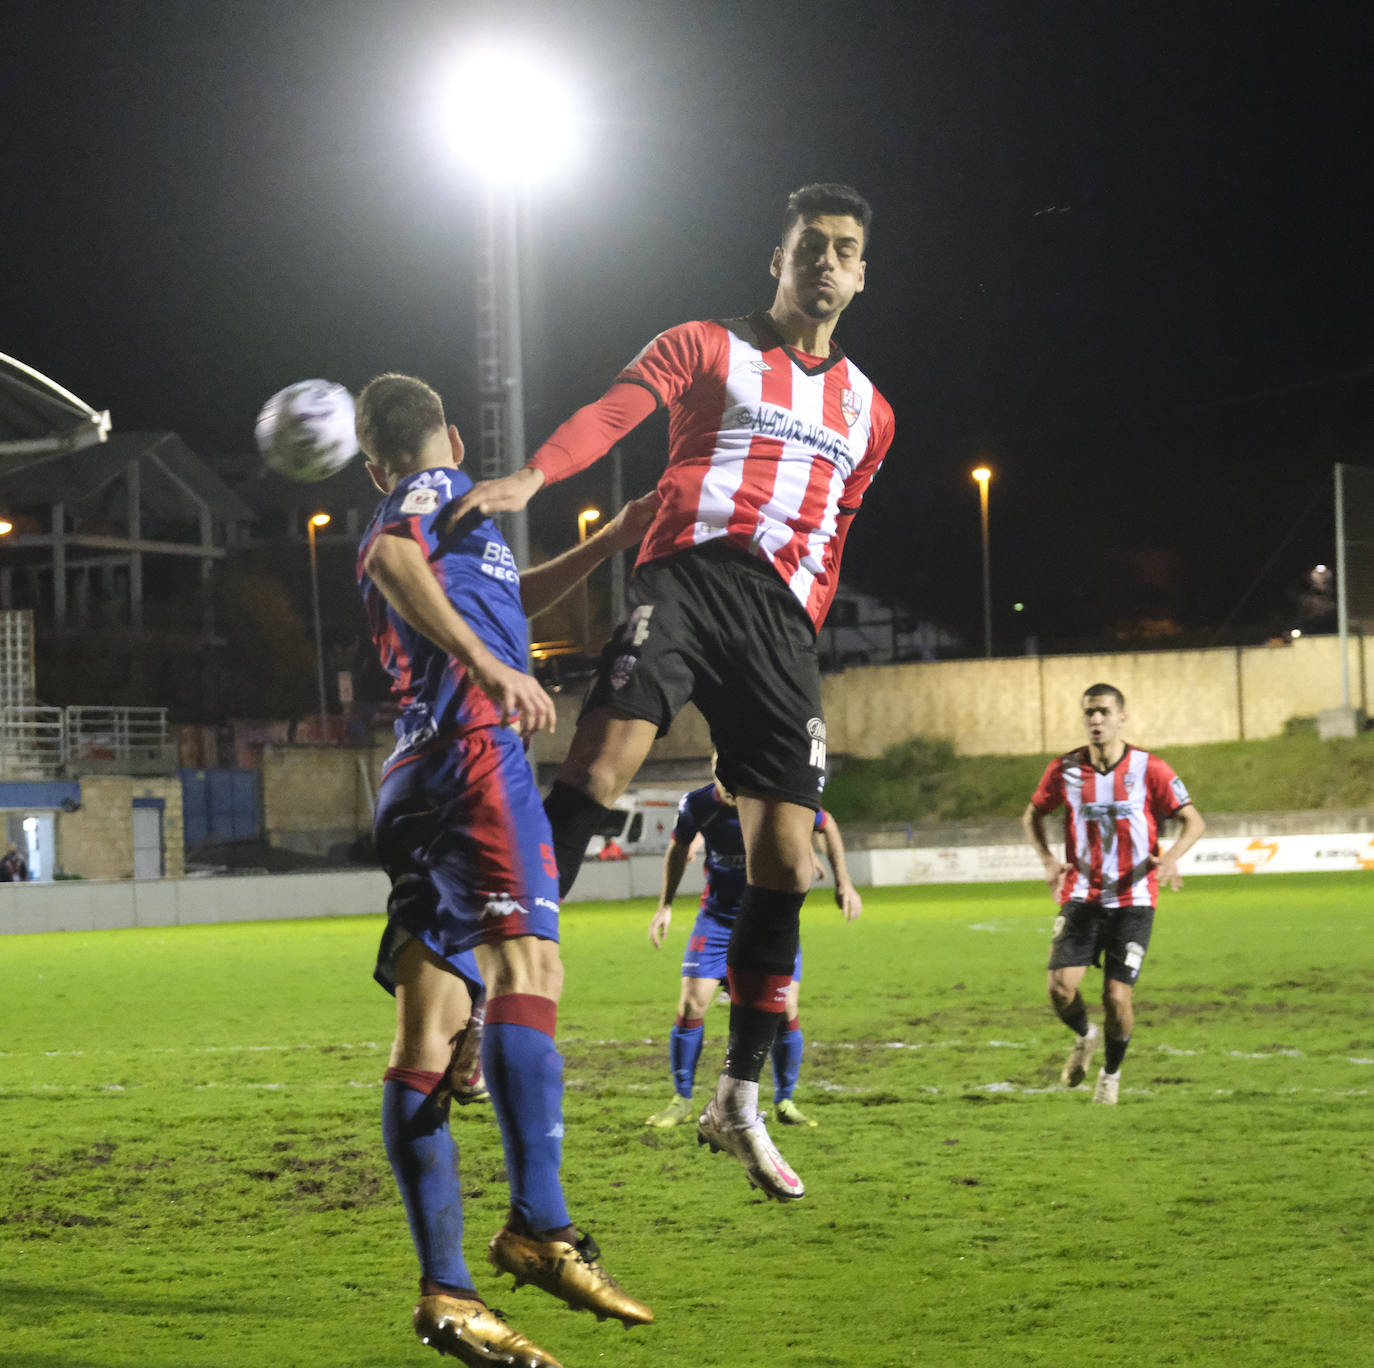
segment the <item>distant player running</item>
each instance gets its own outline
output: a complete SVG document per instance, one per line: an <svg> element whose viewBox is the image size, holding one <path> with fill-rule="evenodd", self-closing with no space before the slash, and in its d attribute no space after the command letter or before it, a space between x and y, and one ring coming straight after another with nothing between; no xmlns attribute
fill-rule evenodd
<svg viewBox="0 0 1374 1368"><path fill-rule="evenodd" d="M510 1192L509 1220L488 1247L492 1264L576 1307L636 1324L653 1320L650 1309L625 1293L601 1265L594 1241L574 1228L561 1189L563 1064L553 1037L563 974L558 949L559 903L550 835L521 738L554 725L553 701L527 672L527 616L548 606L611 552L635 544L653 514L653 495L628 506L596 537L521 576L494 523L484 518L441 536L439 515L472 484L459 470L464 448L433 389L410 377L386 374L365 387L357 403L357 430L372 478L384 495L359 547L358 578L375 644L401 706L396 746L383 768L374 827L377 850L393 885L375 975L396 998L397 1032L383 1084L382 1129L386 1152L404 1203L422 1272L413 1325L423 1342L470 1365L519 1364L523 1368L558 1368L555 1360L491 1312L477 1293L462 1251L463 1205L448 1115L452 1085L472 1075L479 1029L471 1020L473 1003L487 994L481 1058L503 1141Z"/></svg>
<svg viewBox="0 0 1374 1368"><path fill-rule="evenodd" d="M558 778L546 798L562 891L572 886L588 845L658 738L689 699L703 713L720 754L721 776L738 798L748 876L728 951L731 1002L728 1044L717 1088L698 1120L700 1142L740 1160L752 1185L781 1200L802 1198L805 1186L773 1145L757 1106L758 1080L779 1025L799 940L800 910L812 880L811 831L825 781L826 739L815 639L836 590L845 535L893 439L893 411L832 338L840 317L865 282L871 207L849 186L817 183L790 195L769 269L777 285L771 306L742 317L684 323L659 335L622 371L605 395L564 421L520 472L476 486L453 516L475 506L490 514L525 506L540 488L587 468L659 407L669 411L668 460L658 487L663 501L641 549L630 590L632 610L609 644Z"/></svg>
<svg viewBox="0 0 1374 1368"><path fill-rule="evenodd" d="M1165 761L1125 742L1120 736L1126 721L1124 694L1111 684L1092 684L1081 698L1088 744L1051 761L1022 819L1025 830L1042 861L1048 886L1063 910L1055 923L1048 968L1048 989L1053 1009L1078 1038L1061 1072L1061 1082L1075 1088L1085 1077L1101 1032L1090 1022L1079 988L1089 964L1102 966L1104 975L1105 1059L1093 1092L1094 1104L1117 1104L1121 1066L1133 1029L1133 990L1149 947L1159 883L1176 892L1183 886L1177 863L1202 835L1206 825L1182 782ZM1065 806L1065 860L1060 862L1047 845L1045 817ZM1183 823L1182 832L1166 852L1159 853L1157 823L1173 816Z"/></svg>
<svg viewBox="0 0 1374 1368"><path fill-rule="evenodd" d="M693 843L700 834L705 850L706 887L683 955L681 989L676 1020L670 1033L670 1065L674 1086L673 1100L647 1119L649 1127L672 1127L692 1117L695 1074L704 1039L704 1016L720 982L727 977L727 949L740 900L746 887L744 843L736 803L719 780L683 795L665 861L660 903L650 922L649 941L656 949L662 945L672 919L672 904L689 861ZM782 1025L771 1048L776 1115L786 1125L810 1126L818 1124L803 1114L792 1098L799 1076L804 1044L799 1019L799 991L802 955L798 948ZM847 922L861 915L862 902L850 879L838 824L822 809L815 814L814 829L822 842L834 876L836 902Z"/></svg>

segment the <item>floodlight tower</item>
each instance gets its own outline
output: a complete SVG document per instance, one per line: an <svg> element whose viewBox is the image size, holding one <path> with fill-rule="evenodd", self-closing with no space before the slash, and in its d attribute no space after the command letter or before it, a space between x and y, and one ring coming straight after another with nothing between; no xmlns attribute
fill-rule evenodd
<svg viewBox="0 0 1374 1368"><path fill-rule="evenodd" d="M490 43L467 53L451 75L448 92L450 134L454 150L477 169L482 182L479 216L476 320L480 398L476 475L484 480L518 471L526 459L521 321L520 225L529 187L572 158L581 114L561 79L532 54ZM527 516L524 510L502 515L503 529L519 568L527 568L529 559Z"/></svg>

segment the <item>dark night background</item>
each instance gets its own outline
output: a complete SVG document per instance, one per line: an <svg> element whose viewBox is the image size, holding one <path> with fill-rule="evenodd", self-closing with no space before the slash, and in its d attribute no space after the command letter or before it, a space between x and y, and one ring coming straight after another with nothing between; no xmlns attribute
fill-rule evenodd
<svg viewBox="0 0 1374 1368"><path fill-rule="evenodd" d="M173 429L208 460L251 451L253 415L268 393L313 374L358 387L381 369L410 370L437 385L460 427L474 408L474 181L445 149L435 116L439 62L491 19L561 55L593 109L594 133L576 172L535 192L528 242L526 376L530 444L588 399L656 332L684 319L736 313L771 301L767 265L787 191L817 178L853 182L876 207L867 285L837 337L894 404L897 442L849 541L845 576L979 642L982 599L974 463L991 464L994 611L999 651L1137 637L1163 621L1192 643L1238 625L1261 637L1295 621L1306 568L1332 560L1331 464L1374 464L1374 270L1370 257L1371 25L1365 5L1245 3L1122 5L1072 0L888 4L505 4L496 9L441 3L52 3L16 8L0 48L1 346L133 430ZM532 539L553 550L574 537L577 501L607 497L600 467L532 505ZM627 444L630 492L648 487L663 463L663 427L651 424ZM341 559L324 590L338 604L354 591Z"/></svg>

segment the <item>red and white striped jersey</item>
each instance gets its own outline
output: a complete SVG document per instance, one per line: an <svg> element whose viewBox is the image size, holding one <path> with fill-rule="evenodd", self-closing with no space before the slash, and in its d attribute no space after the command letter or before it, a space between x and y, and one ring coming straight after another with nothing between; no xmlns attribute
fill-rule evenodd
<svg viewBox="0 0 1374 1368"><path fill-rule="evenodd" d="M722 536L771 562L819 628L836 589L844 522L855 513L890 445L894 426L892 410L870 381L836 346L828 358L809 358L787 347L760 315L744 319L687 323L661 334L617 378L647 386L670 411L669 458L659 489L663 503L640 551L639 564Z"/></svg>
<svg viewBox="0 0 1374 1368"><path fill-rule="evenodd" d="M1158 850L1157 824L1192 801L1185 786L1164 760L1128 744L1120 760L1105 774L1093 769L1086 746L1056 758L1046 769L1031 801L1036 811L1045 814L1066 806L1066 861L1072 868L1061 893L1061 903L1077 901L1105 907L1154 906L1157 898L1157 875L1148 858Z"/></svg>
<svg viewBox="0 0 1374 1368"><path fill-rule="evenodd" d="M618 438L650 413L649 398L670 410L668 463L658 486L662 503L638 556L638 565L722 537L771 563L819 628L834 595L847 527L891 443L894 425L891 407L836 345L827 358L809 357L786 346L761 314L727 321L696 321L672 328L655 339L621 372L609 393L562 425L529 461L552 483L592 463ZM627 384L648 392L641 407L625 393Z"/></svg>

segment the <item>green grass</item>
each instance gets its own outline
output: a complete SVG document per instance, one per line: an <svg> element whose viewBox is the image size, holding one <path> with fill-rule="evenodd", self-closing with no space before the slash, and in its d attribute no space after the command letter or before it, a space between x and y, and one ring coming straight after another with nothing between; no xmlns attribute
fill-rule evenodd
<svg viewBox="0 0 1374 1368"><path fill-rule="evenodd" d="M1050 756L957 756L950 742L915 737L870 760L851 760L828 780L825 805L842 821L932 822L1021 816ZM1204 813L1280 811L1374 807L1374 731L1355 738L1323 741L1311 730L1269 739L1167 747L1165 756L1187 784Z"/></svg>
<svg viewBox="0 0 1374 1368"><path fill-rule="evenodd" d="M1204 1365L1343 1368L1374 1362L1374 1306L1369 1288L1374 1183L1371 875L1198 879L1161 909L1116 1110L1055 1084L1069 1038L1042 1004L1051 904L1030 885L871 890L862 920L847 927L821 897L807 904L802 1016L808 1044L799 1100L821 1127L775 1132L809 1187L804 1202L780 1208L754 1195L734 1161L699 1150L690 1127L649 1133L641 1121L669 1096L666 1053L684 925L660 953L645 943L649 904L582 905L565 915L566 992L559 1027L568 1073L565 1179L574 1216L600 1239L609 1268L657 1310L657 1324L630 1333L488 1276L480 1251L505 1214L499 1143L489 1108L458 1111L471 1260L493 1302L565 1364L671 1368ZM0 1363L5 1368L346 1368L441 1362L407 1328L416 1270L375 1121L392 1004L368 977L379 921L360 919L5 938L0 1081ZM712 1008L701 1077L709 1081L719 1063L725 1011Z"/></svg>

